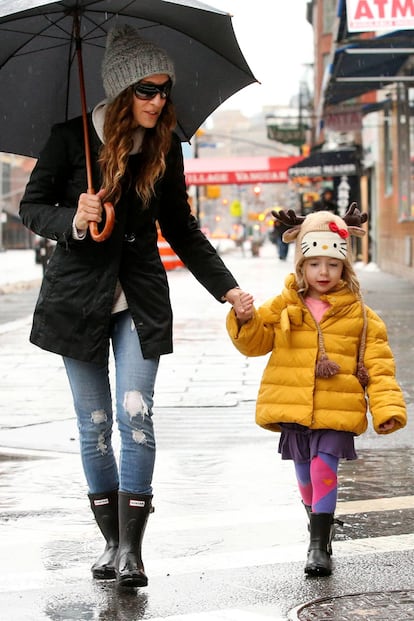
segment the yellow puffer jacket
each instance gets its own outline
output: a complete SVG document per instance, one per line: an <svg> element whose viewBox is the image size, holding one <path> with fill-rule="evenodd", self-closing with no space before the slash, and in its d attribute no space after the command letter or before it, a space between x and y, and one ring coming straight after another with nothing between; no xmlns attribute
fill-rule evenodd
<svg viewBox="0 0 414 621"><path fill-rule="evenodd" d="M370 377L366 392L355 376L363 321L361 303L347 286L323 297L331 306L322 318L320 325L328 358L340 365L339 374L326 378L315 377L315 367L318 356L318 333L313 317L297 293L295 276L291 273L286 279L282 293L254 311L254 317L239 329L233 309L229 313L227 319L227 329L235 347L245 356L258 356L271 354L263 374L256 405L256 421L258 425L273 431L280 431L279 423L297 423L313 429L331 429L353 432L358 435L367 429L367 410L368 402L375 432L380 433L390 433L378 430L380 425L393 417L397 422L392 432L406 425L406 407L401 389L396 380L394 358L388 342L385 324L373 310L367 307L367 333L364 363Z"/></svg>

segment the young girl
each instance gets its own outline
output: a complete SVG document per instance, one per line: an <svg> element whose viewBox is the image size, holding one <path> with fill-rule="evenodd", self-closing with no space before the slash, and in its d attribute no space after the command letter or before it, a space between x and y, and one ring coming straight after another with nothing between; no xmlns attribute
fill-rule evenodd
<svg viewBox="0 0 414 621"><path fill-rule="evenodd" d="M284 234L285 242L296 240L295 273L287 276L283 292L255 310L252 295L244 293L239 296L244 310L231 310L227 319L228 332L234 344L241 353L248 356L271 354L263 375L257 400L256 423L272 431L281 431L279 450L283 459L290 459L294 462L300 495L309 515L310 542L305 572L309 576L326 576L331 574L331 541L337 497L337 474L339 458L356 459L354 436L361 434L367 429L367 397L375 431L382 435L398 430L406 424L406 410L402 392L396 380L394 360L387 339L386 327L378 315L364 304L356 275L352 266L350 234L361 236L365 233L360 225L364 218L353 204L343 219L327 211L321 211L299 219L293 211L272 214L293 227Z"/></svg>

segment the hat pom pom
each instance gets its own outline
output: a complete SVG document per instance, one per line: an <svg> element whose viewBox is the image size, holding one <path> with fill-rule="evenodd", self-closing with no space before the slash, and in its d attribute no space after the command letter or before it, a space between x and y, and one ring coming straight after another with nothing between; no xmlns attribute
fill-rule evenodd
<svg viewBox="0 0 414 621"><path fill-rule="evenodd" d="M362 363L358 363L357 367L356 376L360 383L363 388L364 388L368 385L369 381L369 376L368 372L366 368Z"/></svg>
<svg viewBox="0 0 414 621"><path fill-rule="evenodd" d="M316 376L322 378L328 378L335 375L339 373L341 367L337 363L328 359L326 355L321 357L317 363L316 368Z"/></svg>

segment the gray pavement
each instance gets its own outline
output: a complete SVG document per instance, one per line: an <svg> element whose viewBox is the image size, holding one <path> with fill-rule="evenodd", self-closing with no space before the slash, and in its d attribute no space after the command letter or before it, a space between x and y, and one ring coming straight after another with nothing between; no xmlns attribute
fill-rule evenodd
<svg viewBox="0 0 414 621"><path fill-rule="evenodd" d="M158 453L154 483L155 510L147 529L143 552L150 585L134 594L120 593L112 582L96 583L91 578L89 567L102 546L89 510L79 458L76 425L61 359L29 345L30 313L36 298L41 271L26 250L0 253L0 372L2 398L0 402L0 551L4 566L0 576L0 618L10 621L77 620L133 621L139 619L179 621L254 621L298 619L360 619L413 620L414 498L412 491L414 468L412 363L414 286L371 266L357 268L366 300L386 321L410 415L408 429L380 438L370 430L356 442L360 460L341 465L338 512L345 521L334 545L334 574L328 579L305 580L303 568L307 542L306 518L298 500L292 466L277 456L277 436L254 425L254 402L265 359L245 359L230 345L223 322L228 307L217 304L184 269L169 273L175 321L175 354L163 357L157 382L155 408ZM257 259L233 250L222 256L243 287L253 292L258 304L279 291L292 263L278 263L273 246L267 245Z"/></svg>

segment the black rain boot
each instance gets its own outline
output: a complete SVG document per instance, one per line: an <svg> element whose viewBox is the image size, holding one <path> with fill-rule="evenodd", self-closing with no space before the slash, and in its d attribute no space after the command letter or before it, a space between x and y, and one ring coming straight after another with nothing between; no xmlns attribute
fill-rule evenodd
<svg viewBox="0 0 414 621"><path fill-rule="evenodd" d="M323 513L310 513L310 542L307 560L304 572L309 576L328 576L332 574L330 553L327 552L330 539L331 528L333 523L333 514Z"/></svg>
<svg viewBox="0 0 414 621"><path fill-rule="evenodd" d="M119 537L118 518L118 490L107 493L93 494L88 494L92 511L93 511L95 519L106 541L106 546L103 553L91 567L92 574L95 579L104 580L115 579L115 558L117 553Z"/></svg>
<svg viewBox="0 0 414 621"><path fill-rule="evenodd" d="M343 521L338 518L334 517L332 521L329 538L327 546L327 553L332 556L332 542L335 536L336 526L342 526L344 525ZM311 506L307 505L302 501L304 507L307 514L309 520L308 525L308 530L310 533L310 524Z"/></svg>
<svg viewBox="0 0 414 621"><path fill-rule="evenodd" d="M123 492L119 492L119 547L116 562L116 575L118 586L129 588L147 586L148 582L141 556L141 550L143 537L148 518L150 512L153 512L151 495L140 495Z"/></svg>

